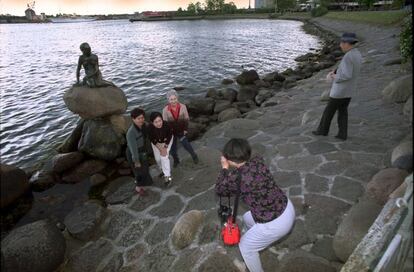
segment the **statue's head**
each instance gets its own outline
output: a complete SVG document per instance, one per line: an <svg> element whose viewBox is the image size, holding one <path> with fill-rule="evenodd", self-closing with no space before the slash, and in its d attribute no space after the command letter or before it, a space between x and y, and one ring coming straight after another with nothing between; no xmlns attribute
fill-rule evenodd
<svg viewBox="0 0 414 272"><path fill-rule="evenodd" d="M91 53L91 48L88 43L84 42L86 43L82 43L80 46L80 50L81 50L83 54L88 55L92 54Z"/></svg>

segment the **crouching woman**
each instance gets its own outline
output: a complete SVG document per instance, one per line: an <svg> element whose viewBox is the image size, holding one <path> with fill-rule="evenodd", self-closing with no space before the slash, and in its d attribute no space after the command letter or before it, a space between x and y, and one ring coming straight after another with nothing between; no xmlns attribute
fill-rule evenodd
<svg viewBox="0 0 414 272"><path fill-rule="evenodd" d="M277 185L268 167L264 164L264 160L259 156L251 157L251 148L247 140L234 138L228 141L224 147L221 159L222 169L218 177L215 188L218 195L236 195L240 189L240 199L251 209L243 215L243 221L247 230L242 236L240 241L239 248L246 265L251 272L262 272L263 270L259 256L259 252L267 247L271 244L279 240L290 232L294 224L295 218L295 211L291 202L285 194Z"/></svg>

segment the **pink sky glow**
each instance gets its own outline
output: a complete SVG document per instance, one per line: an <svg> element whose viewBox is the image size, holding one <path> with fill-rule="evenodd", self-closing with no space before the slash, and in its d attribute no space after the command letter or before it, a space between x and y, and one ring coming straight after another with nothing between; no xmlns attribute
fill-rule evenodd
<svg viewBox="0 0 414 272"><path fill-rule="evenodd" d="M193 2L193 3L197 2L196 0L190 1L192 0L37 0L34 9L38 15L43 12L49 15L54 15L58 13L65 13L69 14L74 13L83 15L102 14L131 14L135 12L167 10L176 10L180 7L186 9L189 3ZM24 0L0 0L0 14L10 14L20 16L24 16L24 11L26 8L26 4L32 1ZM249 4L249 0L232 0L238 8L247 8ZM251 6L254 7L254 0L251 0ZM204 0L198 0L199 2L204 3ZM226 4L231 0L225 0Z"/></svg>

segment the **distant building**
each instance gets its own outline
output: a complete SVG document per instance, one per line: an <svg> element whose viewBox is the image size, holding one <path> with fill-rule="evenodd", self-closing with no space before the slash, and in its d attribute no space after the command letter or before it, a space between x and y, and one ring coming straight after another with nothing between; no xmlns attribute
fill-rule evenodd
<svg viewBox="0 0 414 272"><path fill-rule="evenodd" d="M255 0L255 8L274 8L274 0Z"/></svg>
<svg viewBox="0 0 414 272"><path fill-rule="evenodd" d="M255 9L262 8L264 8L265 4L265 0L255 0Z"/></svg>

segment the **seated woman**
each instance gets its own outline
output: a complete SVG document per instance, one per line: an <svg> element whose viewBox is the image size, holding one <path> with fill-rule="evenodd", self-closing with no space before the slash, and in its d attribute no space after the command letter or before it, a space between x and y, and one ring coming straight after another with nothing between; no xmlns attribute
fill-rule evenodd
<svg viewBox="0 0 414 272"><path fill-rule="evenodd" d="M215 189L217 194L222 196L235 195L240 189L240 199L247 204L250 210L243 215L243 221L248 230L244 234L241 238L239 248L246 265L251 272L259 272L263 271L259 255L259 251L264 249L271 244L288 234L292 229L295 219L295 211L293 205L285 194L277 185L269 169L264 163L264 159L258 156L251 157L251 148L247 140L234 138L228 141L224 147L221 159L222 169L218 177Z"/></svg>
<svg viewBox="0 0 414 272"><path fill-rule="evenodd" d="M162 113L164 121L168 122L168 123L172 129L174 137L172 146L171 150L171 154L174 160L174 167L178 166L179 162L178 153L177 155L178 140L191 156L195 164L199 163L198 162L198 158L186 136L188 131L189 120L189 116L186 105L183 104L178 101L178 95L175 90L172 90L167 93L167 98L169 103L165 106Z"/></svg>
<svg viewBox="0 0 414 272"><path fill-rule="evenodd" d="M172 132L168 124L163 121L161 113L157 112L152 112L150 116L150 120L151 124L149 126L149 136L154 154L155 159L159 168L161 169L165 179L165 184L168 185L172 182L171 174L169 154L173 141L173 137Z"/></svg>

